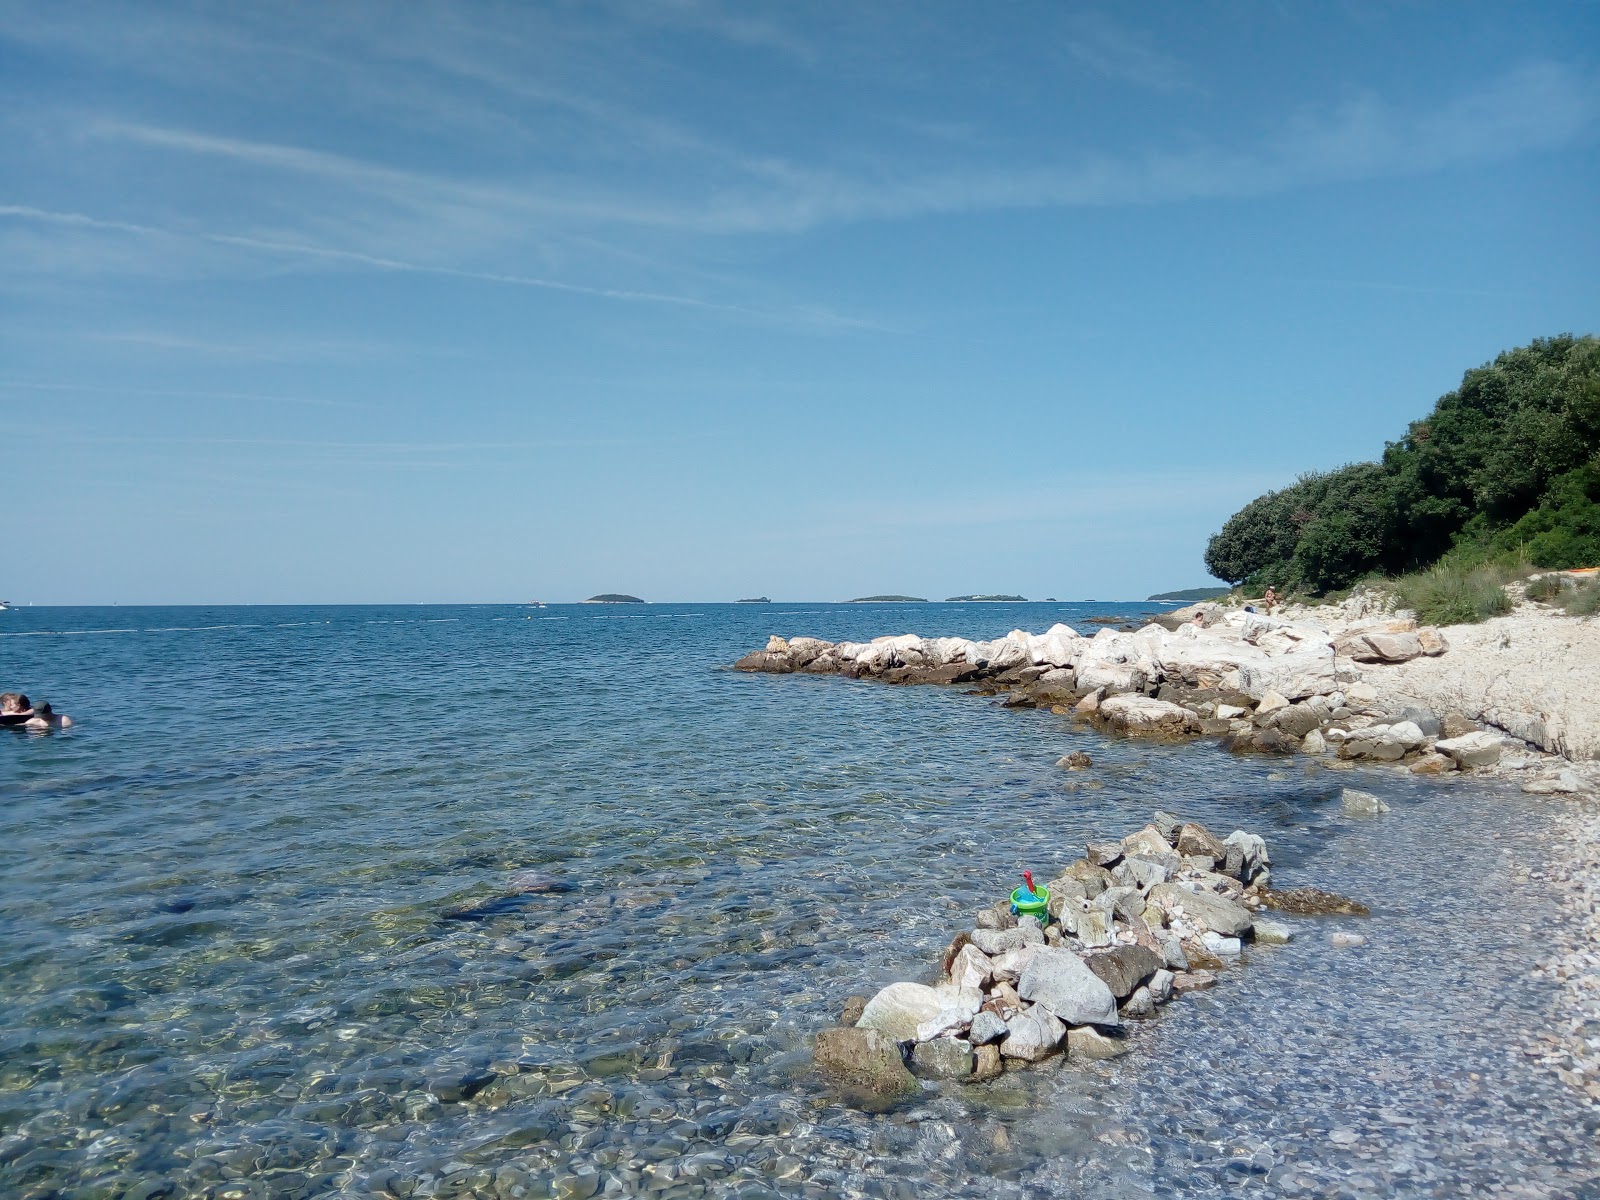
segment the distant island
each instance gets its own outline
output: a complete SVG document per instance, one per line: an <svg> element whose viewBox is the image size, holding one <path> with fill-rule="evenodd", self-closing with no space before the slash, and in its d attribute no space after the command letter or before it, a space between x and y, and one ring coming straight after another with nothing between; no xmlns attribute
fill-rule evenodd
<svg viewBox="0 0 1600 1200"><path fill-rule="evenodd" d="M741 599L736 602L740 604L771 604L771 599L765 596L755 598Z"/></svg>
<svg viewBox="0 0 1600 1200"><path fill-rule="evenodd" d="M973 594L949 597L946 602L999 602L1016 603L1027 602L1027 598L1020 595L990 594Z"/></svg>
<svg viewBox="0 0 1600 1200"><path fill-rule="evenodd" d="M847 601L847 603L877 603L906 602L927 603L928 599L904 595L876 595L867 597L858 598Z"/></svg>
<svg viewBox="0 0 1600 1200"><path fill-rule="evenodd" d="M1170 601L1192 603L1215 599L1228 595L1231 589L1227 587L1201 587L1156 594L1148 597L1148 601Z"/></svg>
<svg viewBox="0 0 1600 1200"><path fill-rule="evenodd" d="M582 602L588 604L642 604L646 602L640 598L631 595L606 593L594 596Z"/></svg>

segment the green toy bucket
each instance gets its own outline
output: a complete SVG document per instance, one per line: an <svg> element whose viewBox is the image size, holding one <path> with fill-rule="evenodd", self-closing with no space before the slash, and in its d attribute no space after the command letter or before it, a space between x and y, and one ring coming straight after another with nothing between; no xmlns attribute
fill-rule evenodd
<svg viewBox="0 0 1600 1200"><path fill-rule="evenodd" d="M1042 924L1048 922L1048 908L1050 893L1047 887L1039 886L1034 889L1034 898L1025 900L1021 898L1027 893L1024 887L1017 888L1011 893L1010 902L1013 909L1019 916L1032 915L1038 918Z"/></svg>

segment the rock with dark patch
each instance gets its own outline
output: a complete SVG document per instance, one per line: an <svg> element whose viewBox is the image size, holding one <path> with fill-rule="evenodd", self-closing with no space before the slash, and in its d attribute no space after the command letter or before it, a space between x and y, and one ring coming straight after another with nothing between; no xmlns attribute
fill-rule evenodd
<svg viewBox="0 0 1600 1200"><path fill-rule="evenodd" d="M1090 863L1108 869L1112 868L1123 856L1123 848L1120 842L1097 841L1087 843L1085 856Z"/></svg>
<svg viewBox="0 0 1600 1200"><path fill-rule="evenodd" d="M1063 876L1050 881L1047 886L1050 894L1050 900L1047 907L1048 914L1052 917L1059 918L1066 907L1070 905L1073 909L1081 909L1089 897L1089 892L1085 884L1080 880L1072 877Z"/></svg>
<svg viewBox="0 0 1600 1200"><path fill-rule="evenodd" d="M1126 1019L1142 1019L1153 1015L1156 1007L1148 987L1140 986L1120 1005L1120 1013Z"/></svg>
<svg viewBox="0 0 1600 1200"><path fill-rule="evenodd" d="M970 664L960 663L935 667L915 666L905 666L891 669L885 672L882 678L888 683L898 685L952 685L967 682L978 677L982 673L979 668Z"/></svg>
<svg viewBox="0 0 1600 1200"><path fill-rule="evenodd" d="M950 975L955 960L964 948L971 944L971 933L964 931L955 936L949 944L941 957L941 973L946 976Z"/></svg>
<svg viewBox="0 0 1600 1200"><path fill-rule="evenodd" d="M1090 755L1082 751L1074 751L1057 760L1056 766L1071 770L1081 770L1089 768L1094 764Z"/></svg>
<svg viewBox="0 0 1600 1200"><path fill-rule="evenodd" d="M1037 1004L1011 1018L1007 1023L1007 1036L998 1044L1003 1057L1030 1062L1037 1062L1055 1052L1065 1036L1066 1026L1051 1012Z"/></svg>
<svg viewBox="0 0 1600 1200"><path fill-rule="evenodd" d="M1130 1048L1123 1038L1109 1035L1092 1027L1069 1029L1067 1036L1068 1059L1102 1060L1116 1058L1128 1052Z"/></svg>
<svg viewBox="0 0 1600 1200"><path fill-rule="evenodd" d="M1214 893L1189 891L1176 884L1163 884L1151 890L1151 900L1169 914L1180 908L1188 918L1206 929L1231 938L1246 935L1251 928L1252 918L1248 910Z"/></svg>
<svg viewBox="0 0 1600 1200"><path fill-rule="evenodd" d="M1284 736L1302 740L1310 732L1319 728L1323 720L1323 714L1308 703L1297 703L1279 711L1272 718L1273 727Z"/></svg>
<svg viewBox="0 0 1600 1200"><path fill-rule="evenodd" d="M514 894L562 894L575 890L575 885L570 881L537 869L526 869L515 873L508 879L508 890Z"/></svg>
<svg viewBox="0 0 1600 1200"><path fill-rule="evenodd" d="M1172 985L1172 992L1179 995L1194 991L1209 989L1216 985L1216 976L1209 970L1199 970L1176 972Z"/></svg>
<svg viewBox="0 0 1600 1200"><path fill-rule="evenodd" d="M740 658L734 664L734 670L750 672L783 673L792 673L796 669L786 654L763 651L755 651Z"/></svg>
<svg viewBox="0 0 1600 1200"><path fill-rule="evenodd" d="M894 1040L879 1029L853 1027L824 1029L818 1033L814 1048L813 1061L823 1075L855 1097L885 1102L921 1095L921 1087L908 1069Z"/></svg>
<svg viewBox="0 0 1600 1200"><path fill-rule="evenodd" d="M1201 825L1193 823L1185 823L1178 831L1176 839L1176 850L1181 855L1199 855L1219 859L1225 858L1226 852L1222 841Z"/></svg>
<svg viewBox="0 0 1600 1200"><path fill-rule="evenodd" d="M1244 884L1265 883L1270 877L1270 857L1264 840L1257 835L1236 829L1223 842L1226 851L1224 873Z"/></svg>
<svg viewBox="0 0 1600 1200"><path fill-rule="evenodd" d="M426 1090L442 1103L462 1103L474 1096L496 1078L496 1073L486 1068L458 1069L439 1071L426 1080Z"/></svg>
<svg viewBox="0 0 1600 1200"><path fill-rule="evenodd" d="M1170 999L1175 975L1172 970L1163 968L1153 973L1146 986L1154 1002L1158 1006L1164 1004Z"/></svg>
<svg viewBox="0 0 1600 1200"><path fill-rule="evenodd" d="M1148 977L1164 966L1163 958L1143 946L1123 944L1086 956L1083 962L1107 987L1115 998L1120 1001L1130 996Z"/></svg>
<svg viewBox="0 0 1600 1200"><path fill-rule="evenodd" d="M972 933L972 944L985 954L991 957L1000 955L1008 951L1020 949L1029 942L1020 927L1002 930L978 929Z"/></svg>
<svg viewBox="0 0 1600 1200"><path fill-rule="evenodd" d="M952 984L959 988L981 989L987 986L993 977L992 960L975 945L968 944L961 948L946 967L945 974Z"/></svg>
<svg viewBox="0 0 1600 1200"><path fill-rule="evenodd" d="M1164 810L1158 810L1152 817L1149 823L1170 844L1175 842L1179 831L1184 823L1180 818Z"/></svg>
<svg viewBox="0 0 1600 1200"><path fill-rule="evenodd" d="M1076 954L1064 949L1042 947L1037 950L1022 973L1016 990L1023 999L1035 1002L1070 1024L1119 1024L1115 998L1108 987Z"/></svg>
<svg viewBox="0 0 1600 1200"><path fill-rule="evenodd" d="M1097 909L1113 915L1128 918L1140 916L1145 906L1144 898L1135 886L1112 886L1091 900L1089 906L1091 910Z"/></svg>
<svg viewBox="0 0 1600 1200"><path fill-rule="evenodd" d="M976 927L981 930L1004 930L1016 928L1017 918L1007 902L1000 902L988 908L980 911L976 918Z"/></svg>
<svg viewBox="0 0 1600 1200"><path fill-rule="evenodd" d="M1262 889L1261 899L1269 908L1296 915L1346 915L1369 916L1371 909L1360 902L1338 894L1311 887L1297 887L1286 889Z"/></svg>
<svg viewBox="0 0 1600 1200"><path fill-rule="evenodd" d="M974 1072L975 1058L971 1043L962 1039L942 1037L917 1044L912 1050L910 1066L913 1074L923 1078L964 1080Z"/></svg>
<svg viewBox="0 0 1600 1200"><path fill-rule="evenodd" d="M1111 877L1109 871L1084 859L1078 859L1071 863L1062 873L1066 877L1079 880L1085 887L1088 896L1092 898L1111 884Z"/></svg>
<svg viewBox="0 0 1600 1200"><path fill-rule="evenodd" d="M1005 1021L998 1014L986 1009L979 1012L972 1020L968 1040L974 1046L981 1046L1000 1040L1007 1032Z"/></svg>
<svg viewBox="0 0 1600 1200"><path fill-rule="evenodd" d="M944 1006L941 995L933 988L916 983L900 982L884 987L868 1001L858 1022L859 1027L879 1030L898 1043L916 1040L918 1027L938 1016Z"/></svg>
<svg viewBox="0 0 1600 1200"><path fill-rule="evenodd" d="M995 1043L975 1047L975 1070L968 1082L983 1082L997 1077L1003 1073L1003 1062L999 1046Z"/></svg>

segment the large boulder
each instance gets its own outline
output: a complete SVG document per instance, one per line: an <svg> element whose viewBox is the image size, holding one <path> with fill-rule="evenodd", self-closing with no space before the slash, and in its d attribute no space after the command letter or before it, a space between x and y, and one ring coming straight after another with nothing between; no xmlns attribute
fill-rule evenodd
<svg viewBox="0 0 1600 1200"><path fill-rule="evenodd" d="M951 983L960 988L982 989L987 986L993 975L992 960L975 945L969 944L962 947L957 953L948 972Z"/></svg>
<svg viewBox="0 0 1600 1200"><path fill-rule="evenodd" d="M1270 877L1270 858L1265 841L1258 835L1235 829L1224 841L1225 855L1219 862L1224 873L1247 885L1258 879Z"/></svg>
<svg viewBox="0 0 1600 1200"><path fill-rule="evenodd" d="M1178 830L1175 843L1178 853L1185 856L1197 855L1210 857L1219 862L1225 859L1226 851L1222 842L1203 826L1193 823L1186 823Z"/></svg>
<svg viewBox="0 0 1600 1200"><path fill-rule="evenodd" d="M1084 960L1085 965L1103 982L1119 1002L1133 993L1138 986L1164 965L1163 957L1142 946L1122 944L1088 956Z"/></svg>
<svg viewBox="0 0 1600 1200"><path fill-rule="evenodd" d="M1055 1052L1065 1036L1066 1026L1049 1011L1037 1004L1030 1008L1013 1016L1007 1023L1007 1035L999 1044L1000 1053L1006 1057L1035 1063Z"/></svg>
<svg viewBox="0 0 1600 1200"><path fill-rule="evenodd" d="M1448 756L1462 769L1493 765L1499 761L1506 740L1501 735L1485 731L1474 731L1460 736L1443 739L1436 743L1435 749Z"/></svg>
<svg viewBox="0 0 1600 1200"><path fill-rule="evenodd" d="M1017 985L1018 994L1025 1000L1033 1001L1064 1021L1074 1025L1093 1024L1120 1025L1116 1000L1108 986L1073 952L1058 948L1042 947L1037 950L1025 968Z"/></svg>
<svg viewBox="0 0 1600 1200"><path fill-rule="evenodd" d="M1103 1060L1118 1057L1128 1052L1130 1048L1125 1039L1109 1036L1093 1027L1070 1029L1067 1034L1067 1047L1069 1059Z"/></svg>
<svg viewBox="0 0 1600 1200"><path fill-rule="evenodd" d="M1248 910L1214 893L1187 890L1178 884L1161 884L1151 890L1150 900L1170 915L1179 909L1192 921L1206 929L1230 937L1242 936L1251 930L1252 918Z"/></svg>
<svg viewBox="0 0 1600 1200"><path fill-rule="evenodd" d="M914 1047L911 1056L911 1070L918 1077L936 1079L966 1079L974 1073L975 1058L972 1044L965 1040L947 1037L919 1043Z"/></svg>
<svg viewBox="0 0 1600 1200"><path fill-rule="evenodd" d="M1270 689L1291 702L1302 700L1314 695L1331 695L1344 685L1359 680L1358 669L1348 666L1339 667L1327 645L1254 661L1241 661L1238 670L1238 688L1253 700L1260 701Z"/></svg>
<svg viewBox="0 0 1600 1200"><path fill-rule="evenodd" d="M878 1030L897 1042L916 1041L918 1028L939 1016L945 1005L945 998L936 988L909 982L889 984L870 999L857 1023L858 1027Z"/></svg>
<svg viewBox="0 0 1600 1200"><path fill-rule="evenodd" d="M813 1057L816 1066L825 1077L864 1098L885 1102L921 1095L921 1087L906 1066L899 1047L894 1039L877 1029L853 1027L823 1029L817 1034Z"/></svg>
<svg viewBox="0 0 1600 1200"><path fill-rule="evenodd" d="M1418 634L1411 632L1358 632L1346 634L1335 642L1335 651L1357 662L1390 664L1407 662L1423 654L1423 648Z"/></svg>
<svg viewBox="0 0 1600 1200"><path fill-rule="evenodd" d="M1035 664L1061 668L1074 666L1084 641L1074 629L1058 622L1042 635L1030 636L1029 641L1030 660Z"/></svg>
<svg viewBox="0 0 1600 1200"><path fill-rule="evenodd" d="M1401 721L1391 724L1376 724L1350 732L1340 746L1339 754L1341 758L1381 761L1397 761L1422 746L1426 739L1421 729L1412 721Z"/></svg>
<svg viewBox="0 0 1600 1200"><path fill-rule="evenodd" d="M1124 694L1109 697L1099 705L1098 715L1119 732L1134 736L1175 737L1198 735L1201 731L1200 718L1194 713L1176 704L1142 695Z"/></svg>
<svg viewBox="0 0 1600 1200"><path fill-rule="evenodd" d="M1308 701L1291 705L1277 713L1272 722L1273 727L1287 736L1304 739L1311 732L1318 729L1327 717L1327 712Z"/></svg>

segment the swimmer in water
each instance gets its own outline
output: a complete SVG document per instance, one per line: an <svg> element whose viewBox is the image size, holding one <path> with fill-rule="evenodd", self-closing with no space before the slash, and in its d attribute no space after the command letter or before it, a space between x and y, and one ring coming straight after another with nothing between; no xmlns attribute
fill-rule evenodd
<svg viewBox="0 0 1600 1200"><path fill-rule="evenodd" d="M25 694L17 693L0 693L0 727L21 728L36 731L71 727L74 723L70 717L64 714L56 714L49 702L34 706Z"/></svg>

